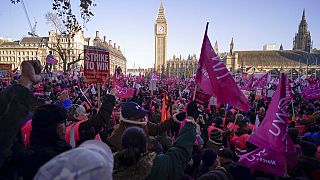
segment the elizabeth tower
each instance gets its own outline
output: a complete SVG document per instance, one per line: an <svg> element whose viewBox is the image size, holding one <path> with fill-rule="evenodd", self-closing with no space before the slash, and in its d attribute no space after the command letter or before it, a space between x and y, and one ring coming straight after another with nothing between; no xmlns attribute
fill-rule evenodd
<svg viewBox="0 0 320 180"><path fill-rule="evenodd" d="M164 8L162 2L161 2L156 21L154 28L155 38L155 59L154 68L159 75L164 75L165 71L167 56L167 37L168 27L166 19L164 13Z"/></svg>

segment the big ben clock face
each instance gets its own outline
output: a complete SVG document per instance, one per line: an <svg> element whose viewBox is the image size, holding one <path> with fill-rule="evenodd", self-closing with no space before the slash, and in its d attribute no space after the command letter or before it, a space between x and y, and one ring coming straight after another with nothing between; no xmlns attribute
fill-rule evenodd
<svg viewBox="0 0 320 180"><path fill-rule="evenodd" d="M163 26L159 26L158 28L158 32L164 32L164 27Z"/></svg>

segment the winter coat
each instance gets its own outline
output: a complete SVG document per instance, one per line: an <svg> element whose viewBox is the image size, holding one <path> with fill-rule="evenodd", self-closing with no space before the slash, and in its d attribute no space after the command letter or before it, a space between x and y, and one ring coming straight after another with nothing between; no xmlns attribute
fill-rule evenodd
<svg viewBox="0 0 320 180"><path fill-rule="evenodd" d="M156 153L149 153L140 158L138 162L134 165L128 168L124 168L119 165L116 156L117 158L117 152L115 155L114 169L113 174L113 179L116 180L137 180L141 179L142 180L146 179L151 172L152 166L153 166L153 162L156 156Z"/></svg>
<svg viewBox="0 0 320 180"><path fill-rule="evenodd" d="M30 90L21 85L17 84L8 87L4 90L0 92L0 124L1 122L0 129L0 168L8 158L12 155L11 148L15 141L15 139L19 131L22 121L27 118L27 115L34 109L38 106L43 105L45 100L39 99L32 94Z"/></svg>
<svg viewBox="0 0 320 180"><path fill-rule="evenodd" d="M156 136L161 134L165 132L171 128L174 124L174 122L172 118L169 119L159 124L155 124L148 121L147 125L143 128L148 136ZM119 126L114 130L109 138L108 137L107 143L114 153L120 150L121 150L121 138L123 133L126 128L126 123L120 122Z"/></svg>
<svg viewBox="0 0 320 180"><path fill-rule="evenodd" d="M191 158L192 154L193 146L195 139L195 127L192 123L187 123L181 131L178 136L176 141L170 149L164 154L156 155L156 153L149 153L140 157L137 163L132 166L128 167L121 167L117 158L117 152L115 155L115 163L113 175L113 180L121 180L123 179L128 180L132 179L133 180L147 179L154 180L164 180L162 179L171 180L179 179L184 173L184 170L188 162Z"/></svg>
<svg viewBox="0 0 320 180"><path fill-rule="evenodd" d="M300 176L307 177L312 180L320 179L320 160L315 157L308 157L304 155L301 155L298 160L297 170L296 172L296 176Z"/></svg>
<svg viewBox="0 0 320 180"><path fill-rule="evenodd" d="M176 140L176 141L173 145L165 154L161 154L157 156L153 162L153 166L150 174L148 179L153 180L160 180L167 179L167 180L174 179L172 180L178 179L184 174L184 170L187 164L190 160L192 156L193 145L195 141L196 135L195 125L191 123L187 123L181 130Z"/></svg>
<svg viewBox="0 0 320 180"><path fill-rule="evenodd" d="M199 177L198 180L230 180L230 179L226 173L225 170L221 169L215 169L213 170L212 170Z"/></svg>
<svg viewBox="0 0 320 180"><path fill-rule="evenodd" d="M41 166L53 158L61 153L62 153L71 149L71 147L66 141L62 140L53 140L51 141L46 138L38 137L32 137L30 144L30 148L27 150L28 154L27 156L26 156L22 159L18 169L20 173L19 173L23 178L24 180L33 179L33 178Z"/></svg>
<svg viewBox="0 0 320 180"><path fill-rule="evenodd" d="M115 97L111 95L107 95L104 99L101 108L100 108L98 113L94 115L89 120L82 122L79 126L79 135L80 141L76 142L76 146L78 146L83 142L87 140L95 139L95 136L100 132L101 132L105 125L110 123L111 119L112 112L115 105Z"/></svg>

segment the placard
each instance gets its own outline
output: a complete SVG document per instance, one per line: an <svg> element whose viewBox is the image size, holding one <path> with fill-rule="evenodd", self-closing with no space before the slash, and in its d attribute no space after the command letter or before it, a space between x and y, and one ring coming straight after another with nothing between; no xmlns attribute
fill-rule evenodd
<svg viewBox="0 0 320 180"><path fill-rule="evenodd" d="M109 80L110 74L110 62L109 53L108 49L100 48L92 46L84 46L84 72L85 80L86 82L95 83L99 83L106 82Z"/></svg>

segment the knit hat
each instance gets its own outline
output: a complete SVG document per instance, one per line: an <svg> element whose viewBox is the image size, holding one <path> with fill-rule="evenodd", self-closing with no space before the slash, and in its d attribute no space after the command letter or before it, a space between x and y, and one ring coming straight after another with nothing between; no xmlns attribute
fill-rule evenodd
<svg viewBox="0 0 320 180"><path fill-rule="evenodd" d="M210 149L206 149L202 152L201 159L203 164L208 167L212 166L215 161L217 157L217 153L214 150Z"/></svg>
<svg viewBox="0 0 320 180"><path fill-rule="evenodd" d="M201 112L198 108L196 102L194 101L192 101L188 104L187 109L187 114L188 116L192 116L193 118L197 119L199 115Z"/></svg>
<svg viewBox="0 0 320 180"><path fill-rule="evenodd" d="M45 134L50 132L48 132L46 131L50 128L54 128L52 129L53 131L55 127L56 129L57 124L65 122L67 117L66 115L66 111L61 107L55 105L47 104L49 105L44 105L37 108L33 115L32 120L32 131L35 132L42 132Z"/></svg>
<svg viewBox="0 0 320 180"><path fill-rule="evenodd" d="M108 146L104 143L98 141L90 140L81 144L79 147L63 153L55 157L41 167L36 175L34 179L36 180L47 179L59 179L63 180L72 179L78 180L93 179L101 179L101 177L105 177L107 179L112 179L112 176L114 161L112 152Z"/></svg>
<svg viewBox="0 0 320 180"><path fill-rule="evenodd" d="M128 127L123 133L121 140L122 147L123 149L132 148L138 148L141 154L142 153L146 152L147 137L143 129L138 127Z"/></svg>
<svg viewBox="0 0 320 180"><path fill-rule="evenodd" d="M214 141L217 140L222 137L222 132L216 129L215 129L211 131L209 139Z"/></svg>
<svg viewBox="0 0 320 180"><path fill-rule="evenodd" d="M69 99L65 100L62 102L62 107L66 110L67 110L72 107L72 101Z"/></svg>
<svg viewBox="0 0 320 180"><path fill-rule="evenodd" d="M220 150L219 148L218 155L219 157L223 157L229 159L233 159L233 152L229 149L225 148L221 148Z"/></svg>

